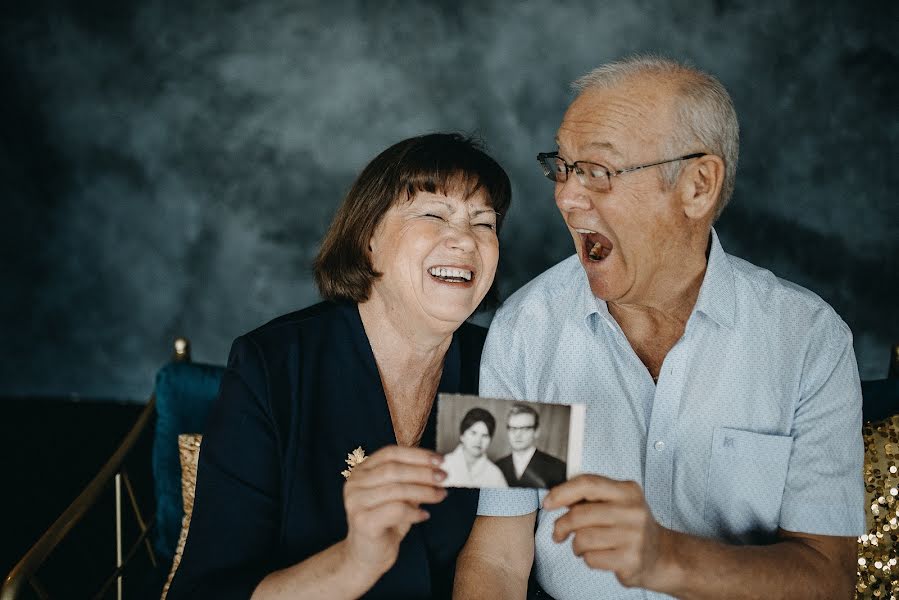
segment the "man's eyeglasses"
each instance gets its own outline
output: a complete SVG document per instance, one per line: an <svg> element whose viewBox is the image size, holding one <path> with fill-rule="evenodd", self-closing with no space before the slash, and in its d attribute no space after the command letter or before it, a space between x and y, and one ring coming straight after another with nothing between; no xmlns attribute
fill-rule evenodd
<svg viewBox="0 0 899 600"><path fill-rule="evenodd" d="M511 426L507 426L508 433L514 433L535 430L537 426L531 425L529 426L523 426L519 427Z"/></svg>
<svg viewBox="0 0 899 600"><path fill-rule="evenodd" d="M668 163L701 157L707 154L703 152L693 153L667 160L617 170L611 170L602 165L585 161L576 161L572 164L568 164L558 156L558 152L539 153L537 159L541 166L546 177L554 182L563 183L567 181L568 173L573 171L582 185L589 190L599 192L607 192L611 190L611 178L620 175Z"/></svg>

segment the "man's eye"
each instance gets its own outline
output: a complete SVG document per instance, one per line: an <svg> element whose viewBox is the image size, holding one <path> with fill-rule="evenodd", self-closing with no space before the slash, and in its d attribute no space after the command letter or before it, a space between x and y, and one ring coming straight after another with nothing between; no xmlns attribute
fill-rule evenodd
<svg viewBox="0 0 899 600"><path fill-rule="evenodd" d="M474 226L477 227L486 228L491 230L495 230L496 228L496 224L494 223L475 223Z"/></svg>
<svg viewBox="0 0 899 600"><path fill-rule="evenodd" d="M445 220L445 218L439 215L429 213L424 215L425 217L437 219L441 220Z"/></svg>

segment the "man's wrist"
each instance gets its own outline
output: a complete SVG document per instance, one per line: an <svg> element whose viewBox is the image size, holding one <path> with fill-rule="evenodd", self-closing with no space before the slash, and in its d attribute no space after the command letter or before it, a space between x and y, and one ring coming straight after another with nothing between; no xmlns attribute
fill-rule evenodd
<svg viewBox="0 0 899 600"><path fill-rule="evenodd" d="M660 530L658 543L659 553L648 581L646 587L653 590L673 595L679 590L683 589L683 584L686 578L687 568L684 560L687 549L686 539L687 535L660 526Z"/></svg>

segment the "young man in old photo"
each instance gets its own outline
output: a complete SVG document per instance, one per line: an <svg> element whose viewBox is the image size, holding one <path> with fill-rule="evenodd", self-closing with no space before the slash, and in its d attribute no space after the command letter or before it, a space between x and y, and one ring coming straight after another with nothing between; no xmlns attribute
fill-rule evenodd
<svg viewBox="0 0 899 600"><path fill-rule="evenodd" d="M587 405L582 473L550 490L482 490L475 525L457 564L455 598L524 598L532 566L538 584L555 599L717 598L814 599L852 597L856 566L856 537L864 532L860 383L849 328L822 298L726 252L712 226L734 190L738 150L738 122L729 94L715 77L670 61L640 57L602 66L576 82L577 95L558 126L554 150L538 156L545 175L554 181L554 198L577 252L517 291L495 315L482 356L480 394L490 396ZM782 155L769 168L791 170ZM748 182L743 194L766 194ZM765 123L748 123L747 128L764 129Z"/></svg>
<svg viewBox="0 0 899 600"><path fill-rule="evenodd" d="M514 404L509 411L507 419L507 430L511 453L497 460L496 464L502 472L509 486L518 487L550 488L566 479L566 466L565 462L538 449L536 444L540 434L538 411L524 404Z"/></svg>

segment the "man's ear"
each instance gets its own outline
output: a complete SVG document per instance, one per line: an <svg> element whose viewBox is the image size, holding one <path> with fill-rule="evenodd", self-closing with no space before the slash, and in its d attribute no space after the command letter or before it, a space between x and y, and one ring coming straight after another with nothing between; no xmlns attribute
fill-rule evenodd
<svg viewBox="0 0 899 600"><path fill-rule="evenodd" d="M723 160L715 155L708 154L692 160L681 179L681 197L684 214L692 220L704 220L708 218L714 219L714 215L722 189L725 172L725 166Z"/></svg>

